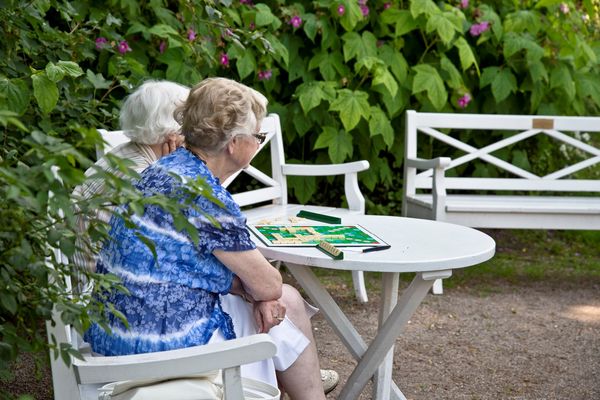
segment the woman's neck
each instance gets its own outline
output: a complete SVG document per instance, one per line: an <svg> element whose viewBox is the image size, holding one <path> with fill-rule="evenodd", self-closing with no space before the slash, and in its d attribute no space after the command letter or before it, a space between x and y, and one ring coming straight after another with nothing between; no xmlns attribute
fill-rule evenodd
<svg viewBox="0 0 600 400"><path fill-rule="evenodd" d="M187 147L189 151L202 161L204 163L214 176L218 178L220 182L224 182L228 177L232 175L231 169L228 164L227 158L222 155L221 152L216 155L212 155L202 151L197 148L188 145Z"/></svg>

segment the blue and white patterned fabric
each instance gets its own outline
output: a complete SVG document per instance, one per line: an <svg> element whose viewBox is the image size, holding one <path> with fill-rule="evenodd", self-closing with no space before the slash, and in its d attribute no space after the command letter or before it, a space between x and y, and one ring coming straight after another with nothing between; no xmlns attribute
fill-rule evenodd
<svg viewBox="0 0 600 400"><path fill-rule="evenodd" d="M128 319L129 329L117 317L109 316L112 335L95 323L85 334L85 340L90 343L94 352L105 355L124 355L168 350L206 344L218 328L226 339L235 338L231 318L222 310L218 295L229 293L234 275L211 253L217 249L228 251L243 251L255 248L245 224L245 218L231 196L202 162L186 149L181 148L147 168L136 185L146 197L157 193L175 197L186 181L202 178L212 187L214 196L224 204L223 208L204 197L193 199L197 209L190 207L185 212L187 219L198 229L199 241L196 246L186 233L178 231L174 226L171 215L158 206L147 206L143 216L134 219L137 229L127 228L118 214L111 218L110 239L99 254L97 272L114 274L121 278L130 295L111 290L106 301L113 304ZM149 248L139 239L137 231L154 242L157 255L156 259ZM213 216L221 226L217 228L205 215Z"/></svg>

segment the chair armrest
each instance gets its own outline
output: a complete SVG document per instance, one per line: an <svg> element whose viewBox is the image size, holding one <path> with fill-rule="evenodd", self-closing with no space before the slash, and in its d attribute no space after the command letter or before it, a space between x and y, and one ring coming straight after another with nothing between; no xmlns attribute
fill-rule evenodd
<svg viewBox="0 0 600 400"><path fill-rule="evenodd" d="M83 384L100 383L136 379L149 379L167 377L184 376L222 369L249 363L272 357L276 354L276 346L268 334L258 334L217 343L174 350L133 355L98 357L86 356L84 361L77 359L72 359L78 381Z"/></svg>
<svg viewBox="0 0 600 400"><path fill-rule="evenodd" d="M367 170L369 167L369 162L365 160L338 164L320 164L316 165L296 164L283 164L281 167L284 175L307 176L323 176L340 175L350 173L355 173Z"/></svg>
<svg viewBox="0 0 600 400"><path fill-rule="evenodd" d="M282 171L284 175L311 176L321 176L344 175L344 190L349 210L364 214L365 210L365 200L360 190L358 183L358 172L364 171L369 168L369 162L365 160L339 164L302 165L286 164L282 165Z"/></svg>
<svg viewBox="0 0 600 400"><path fill-rule="evenodd" d="M436 157L438 158L431 159L413 158L409 158L405 160L407 166L418 169L443 168L445 168L449 166L451 162L451 159L447 157Z"/></svg>

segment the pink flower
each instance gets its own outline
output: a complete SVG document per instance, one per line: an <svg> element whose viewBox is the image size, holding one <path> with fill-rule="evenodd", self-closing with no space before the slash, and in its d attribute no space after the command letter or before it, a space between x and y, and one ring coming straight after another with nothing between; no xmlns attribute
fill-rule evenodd
<svg viewBox="0 0 600 400"><path fill-rule="evenodd" d="M187 36L189 41L194 41L196 37L196 33L192 28L188 29Z"/></svg>
<svg viewBox="0 0 600 400"><path fill-rule="evenodd" d="M166 50L167 44L165 41L161 41L159 45L159 52L162 54Z"/></svg>
<svg viewBox="0 0 600 400"><path fill-rule="evenodd" d="M569 11L569 6L565 3L561 3L559 7L560 11L564 14L568 14L570 10Z"/></svg>
<svg viewBox="0 0 600 400"><path fill-rule="evenodd" d="M103 49L108 41L106 38L102 37L98 37L95 41L95 46L97 50L99 50Z"/></svg>
<svg viewBox="0 0 600 400"><path fill-rule="evenodd" d="M119 53L124 54L127 52L131 52L132 50L128 44L127 41L123 40L124 41L120 41L117 48L119 52Z"/></svg>
<svg viewBox="0 0 600 400"><path fill-rule="evenodd" d="M370 11L368 6L364 5L360 5L361 12L363 16L364 17L368 16Z"/></svg>
<svg viewBox="0 0 600 400"><path fill-rule="evenodd" d="M341 4L339 5L338 5L337 9L338 15L342 16L343 14L344 16L345 10L345 6Z"/></svg>
<svg viewBox="0 0 600 400"><path fill-rule="evenodd" d="M251 30L254 30L255 28L256 27L254 22L251 22L249 26L250 31Z"/></svg>
<svg viewBox="0 0 600 400"><path fill-rule="evenodd" d="M259 71L258 74L258 79L261 80L269 80L272 76L272 71L270 70L265 70L263 71Z"/></svg>
<svg viewBox="0 0 600 400"><path fill-rule="evenodd" d="M489 29L489 25L490 25L488 21L482 21L482 22L475 24L472 25L470 29L470 34L475 37L478 36Z"/></svg>
<svg viewBox="0 0 600 400"><path fill-rule="evenodd" d="M289 23L295 28L297 28L301 26L302 22L301 16L295 15L290 19L290 21Z"/></svg>
<svg viewBox="0 0 600 400"><path fill-rule="evenodd" d="M240 0L240 4L243 4L252 5L252 0Z"/></svg>
<svg viewBox="0 0 600 400"><path fill-rule="evenodd" d="M220 57L220 61L221 65L225 66L226 68L229 64L229 58L227 54L226 53L222 53Z"/></svg>
<svg viewBox="0 0 600 400"><path fill-rule="evenodd" d="M469 0L461 0L460 3L459 7L463 9L464 9L468 8L469 4Z"/></svg>
<svg viewBox="0 0 600 400"><path fill-rule="evenodd" d="M465 109L472 99L469 93L466 93L466 94L459 98L457 101L458 106Z"/></svg>
<svg viewBox="0 0 600 400"><path fill-rule="evenodd" d="M358 4L362 6L366 5L368 0L358 0Z"/></svg>
<svg viewBox="0 0 600 400"><path fill-rule="evenodd" d="M384 9L385 10L389 9L392 5L390 2L386 2L383 7Z"/></svg>

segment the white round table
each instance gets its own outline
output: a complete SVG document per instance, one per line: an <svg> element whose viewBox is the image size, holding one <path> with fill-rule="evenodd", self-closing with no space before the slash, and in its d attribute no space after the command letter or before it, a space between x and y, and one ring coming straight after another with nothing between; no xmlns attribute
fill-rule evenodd
<svg viewBox="0 0 600 400"><path fill-rule="evenodd" d="M344 260L335 260L313 247L269 247L253 236L256 246L266 258L283 261L297 281L321 310L333 329L359 363L339 395L339 399L354 399L358 397L370 378L374 377L374 399L406 399L392 379L393 355L394 343L435 280L450 277L453 269L469 267L491 259L495 252L495 241L482 232L467 227L435 221L388 216L378 216L338 213L334 210L329 210L328 215L342 217L342 225L360 225L390 245L390 249L359 254L357 247L339 247L344 253ZM355 271L372 271L383 272L379 327L377 335L368 346L325 288L311 270L315 267ZM399 273L417 273L411 283L398 299ZM292 217L297 210L289 210L283 217ZM257 223L250 212L249 223ZM303 221L302 225L323 223Z"/></svg>

